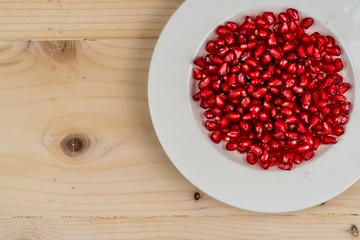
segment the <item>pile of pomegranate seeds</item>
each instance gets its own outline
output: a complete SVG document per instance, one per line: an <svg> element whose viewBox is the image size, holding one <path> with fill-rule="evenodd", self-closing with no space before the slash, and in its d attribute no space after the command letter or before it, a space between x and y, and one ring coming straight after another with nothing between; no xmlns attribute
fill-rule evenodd
<svg viewBox="0 0 360 240"><path fill-rule="evenodd" d="M211 132L210 139L217 144L225 140L227 150L246 153L247 162L251 164L259 164L264 170L275 165L284 170L290 170L292 166L311 159L320 144L336 144L338 136L344 133L344 126L347 122L350 106L344 94L351 86L337 73L343 69L343 62L339 57L341 50L332 36L324 36L317 32L310 35L305 31L314 23L312 18L300 19L297 10L290 8L276 16L271 12L266 12L253 18L247 15L243 23L228 22L216 29L217 38L208 42L206 46L208 55L194 59L193 77L198 83L199 91L192 97L196 101L200 101L200 106L206 110L204 114L206 118L205 127Z"/></svg>

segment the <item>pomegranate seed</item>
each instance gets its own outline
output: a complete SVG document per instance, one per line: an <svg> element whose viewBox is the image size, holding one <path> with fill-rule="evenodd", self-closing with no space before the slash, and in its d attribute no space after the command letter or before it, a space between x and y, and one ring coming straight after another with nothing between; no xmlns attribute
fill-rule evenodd
<svg viewBox="0 0 360 240"><path fill-rule="evenodd" d="M302 94L304 91L304 89L303 88L298 86L294 86L292 89L294 93L298 94Z"/></svg>
<svg viewBox="0 0 360 240"><path fill-rule="evenodd" d="M343 94L349 90L350 88L350 84L346 83L341 83L338 88L338 90L337 90L339 94Z"/></svg>
<svg viewBox="0 0 360 240"><path fill-rule="evenodd" d="M215 131L219 129L219 127L218 123L217 123L213 121L206 121L205 123L205 127L210 131Z"/></svg>
<svg viewBox="0 0 360 240"><path fill-rule="evenodd" d="M281 12L278 16L279 20L281 20L283 22L289 22L289 15L287 13L283 12Z"/></svg>
<svg viewBox="0 0 360 240"><path fill-rule="evenodd" d="M304 18L300 23L300 27L304 29L306 29L310 28L313 24L313 19L311 18Z"/></svg>
<svg viewBox="0 0 360 240"><path fill-rule="evenodd" d="M310 124L310 128L311 128L315 127L319 122L320 124L320 117L318 115L314 115L311 117Z"/></svg>
<svg viewBox="0 0 360 240"><path fill-rule="evenodd" d="M311 102L311 93L309 92L305 92L302 97L301 101L303 106L307 107L310 106Z"/></svg>
<svg viewBox="0 0 360 240"><path fill-rule="evenodd" d="M266 112L261 112L259 115L259 120L263 122L266 122L269 118L269 114Z"/></svg>
<svg viewBox="0 0 360 240"><path fill-rule="evenodd" d="M303 155L304 160L308 161L309 160L312 158L313 158L314 154L314 151L312 150L308 150L310 151L305 152Z"/></svg>
<svg viewBox="0 0 360 240"><path fill-rule="evenodd" d="M351 106L350 102L343 102L345 103L341 103L341 105L340 105L342 113L347 114L349 114L350 110L350 104Z"/></svg>
<svg viewBox="0 0 360 240"><path fill-rule="evenodd" d="M272 122L268 122L264 123L265 130L266 128L268 131L272 131L274 127Z"/></svg>
<svg viewBox="0 0 360 240"><path fill-rule="evenodd" d="M339 56L341 54L341 50L339 46L335 45L336 46L328 47L326 48L326 52L330 55L335 56Z"/></svg>
<svg viewBox="0 0 360 240"><path fill-rule="evenodd" d="M292 8L290 8L286 10L287 14L294 20L297 21L299 20L299 16L298 11Z"/></svg>
<svg viewBox="0 0 360 240"><path fill-rule="evenodd" d="M270 53L275 59L279 59L283 54L281 50L282 49L276 48L272 48L270 49Z"/></svg>
<svg viewBox="0 0 360 240"><path fill-rule="evenodd" d="M269 12L264 12L262 16L266 19L269 24L273 24L276 20L276 18L274 14L275 13Z"/></svg>
<svg viewBox="0 0 360 240"><path fill-rule="evenodd" d="M247 162L252 165L256 164L258 160L258 157L256 156L252 153L248 152L246 158Z"/></svg>
<svg viewBox="0 0 360 240"><path fill-rule="evenodd" d="M245 140L240 140L238 144L238 146L245 149L249 149L252 143L253 142L249 139L243 139Z"/></svg>
<svg viewBox="0 0 360 240"><path fill-rule="evenodd" d="M227 22L225 25L227 28L234 32L235 31L237 30L239 26L234 22Z"/></svg>
<svg viewBox="0 0 360 240"><path fill-rule="evenodd" d="M287 130L287 128L285 122L279 119L278 118L275 122L275 128L281 131L282 132L286 132Z"/></svg>
<svg viewBox="0 0 360 240"><path fill-rule="evenodd" d="M333 144L337 143L337 139L333 137L329 136L324 136L322 140L322 143L325 144Z"/></svg>
<svg viewBox="0 0 360 240"><path fill-rule="evenodd" d="M295 116L291 115L293 116L288 116L285 121L286 125L287 124L297 123L298 121L298 120Z"/></svg>
<svg viewBox="0 0 360 240"><path fill-rule="evenodd" d="M336 94L338 95L333 96L333 99L336 101L341 102L346 101L346 97L345 96L341 94Z"/></svg>
<svg viewBox="0 0 360 240"><path fill-rule="evenodd" d="M268 150L264 150L260 158L260 162L264 164L268 162L269 158L269 151Z"/></svg>
<svg viewBox="0 0 360 240"><path fill-rule="evenodd" d="M344 115L341 115L335 118L335 122L340 125L343 125L347 123L348 121L348 117Z"/></svg>
<svg viewBox="0 0 360 240"><path fill-rule="evenodd" d="M216 34L217 34L221 37L223 38L230 33L230 29L226 28L228 27L223 26L219 26L216 30Z"/></svg>
<svg viewBox="0 0 360 240"><path fill-rule="evenodd" d="M226 149L229 151L233 151L237 150L238 146L238 143L234 141L229 141L226 145Z"/></svg>
<svg viewBox="0 0 360 240"><path fill-rule="evenodd" d="M242 121L241 122L240 120L239 125L242 131L246 132L245 133L249 132L251 127L250 127L249 123Z"/></svg>
<svg viewBox="0 0 360 240"><path fill-rule="evenodd" d="M201 99L200 92L199 92L194 95L193 96L193 100L195 101L199 101Z"/></svg>
<svg viewBox="0 0 360 240"><path fill-rule="evenodd" d="M206 50L206 51L210 53L214 53L216 50L216 45L214 41L210 41L207 43Z"/></svg>
<svg viewBox="0 0 360 240"><path fill-rule="evenodd" d="M292 168L292 163L290 162L286 164L279 163L278 167L283 170L289 170L289 172Z"/></svg>
<svg viewBox="0 0 360 240"><path fill-rule="evenodd" d="M206 68L207 66L207 64L204 58L200 57L201 58L198 58L194 60L194 64L202 68Z"/></svg>
<svg viewBox="0 0 360 240"><path fill-rule="evenodd" d="M341 126L334 126L332 133L336 136L340 136L344 134L345 131L343 127Z"/></svg>
<svg viewBox="0 0 360 240"><path fill-rule="evenodd" d="M262 153L262 148L260 146L256 145L251 145L250 147L250 151L256 155L256 156L260 156Z"/></svg>
<svg viewBox="0 0 360 240"><path fill-rule="evenodd" d="M215 143L217 144L221 142L222 140L222 135L221 131L214 131L210 136L211 140Z"/></svg>

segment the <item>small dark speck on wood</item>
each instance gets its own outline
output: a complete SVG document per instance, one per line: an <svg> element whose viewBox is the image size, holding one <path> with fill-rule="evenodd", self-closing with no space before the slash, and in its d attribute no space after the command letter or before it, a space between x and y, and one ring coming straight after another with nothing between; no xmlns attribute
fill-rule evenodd
<svg viewBox="0 0 360 240"><path fill-rule="evenodd" d="M352 225L351 230L351 232L354 237L358 237L359 236L358 229L355 225Z"/></svg>
<svg viewBox="0 0 360 240"><path fill-rule="evenodd" d="M201 196L199 192L195 192L194 197L195 200L200 200Z"/></svg>

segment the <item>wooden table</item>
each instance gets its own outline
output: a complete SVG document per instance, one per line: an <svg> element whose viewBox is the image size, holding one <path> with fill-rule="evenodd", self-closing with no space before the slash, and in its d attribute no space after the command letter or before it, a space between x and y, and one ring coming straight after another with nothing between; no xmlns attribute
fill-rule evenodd
<svg viewBox="0 0 360 240"><path fill-rule="evenodd" d="M0 239L10 240L67 239L73 240L134 239L320 239L329 240L358 239L358 229L360 222L360 182L328 202L307 210L279 215L253 213L233 208L214 200L194 187L173 166L160 146L151 123L147 99L147 80L149 64L154 46L161 31L168 19L179 6L183 0L90 0L20 0L4 1L0 0L0 38L5 41L0 41L0 142Z"/></svg>

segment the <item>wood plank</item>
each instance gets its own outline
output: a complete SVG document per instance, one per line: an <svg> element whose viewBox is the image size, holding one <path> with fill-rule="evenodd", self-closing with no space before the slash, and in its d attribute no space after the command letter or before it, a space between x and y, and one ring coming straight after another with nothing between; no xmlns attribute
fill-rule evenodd
<svg viewBox="0 0 360 240"><path fill-rule="evenodd" d="M8 1L0 0L0 39L6 40L19 39L70 39L129 38L149 38L158 37L162 29L175 10L179 7L183 0L117 0L95 1L79 0L75 1L67 0L36 0L30 1L22 0Z"/></svg>
<svg viewBox="0 0 360 240"><path fill-rule="evenodd" d="M236 215L258 215L227 206L202 193L200 200L196 201L193 195L198 191L173 166L163 151L157 139L151 123L147 102L147 74L155 39L124 39L120 40L36 42L18 41L6 41L0 42L0 179L0 214L4 216L60 216L159 216L186 215L190 216L211 215L221 216ZM324 205L289 215L336 214L360 214L360 181L347 191ZM64 139L68 139L74 137L64 149ZM68 151L73 148L80 151Z"/></svg>
<svg viewBox="0 0 360 240"><path fill-rule="evenodd" d="M359 226L360 216L354 216L322 217L278 216L274 217L268 216L248 216L246 217L167 217L145 218L82 218L53 219L45 218L12 218L0 220L0 238L6 240L11 240L15 239L20 240L38 240L42 239L61 240L78 240L137 239L228 239L257 240L259 239L276 240L336 240L357 239L358 233L357 226Z"/></svg>

